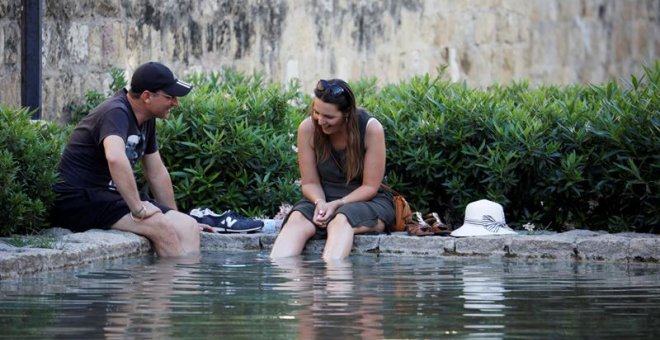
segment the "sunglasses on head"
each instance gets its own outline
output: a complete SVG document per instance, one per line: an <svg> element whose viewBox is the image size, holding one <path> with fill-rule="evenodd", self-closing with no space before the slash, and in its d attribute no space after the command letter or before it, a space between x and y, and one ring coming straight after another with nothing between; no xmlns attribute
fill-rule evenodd
<svg viewBox="0 0 660 340"><path fill-rule="evenodd" d="M337 97L343 94L344 92L344 88L336 84L331 84L326 80L321 79L317 84L315 89L315 93L317 97L321 97L323 94L327 92L331 94L332 96Z"/></svg>

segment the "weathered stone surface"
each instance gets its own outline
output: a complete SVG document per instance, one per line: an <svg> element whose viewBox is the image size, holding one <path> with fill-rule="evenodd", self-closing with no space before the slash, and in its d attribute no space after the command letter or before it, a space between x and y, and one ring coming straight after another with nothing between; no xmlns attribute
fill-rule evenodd
<svg viewBox="0 0 660 340"><path fill-rule="evenodd" d="M159 60L171 66L177 74L184 76L193 72L217 71L227 67L250 73L258 69L270 80L287 83L293 79L299 79L303 89L310 89L322 74L354 80L363 77L377 77L380 83L390 83L425 73L435 75L440 65L449 65L448 78L454 81L464 81L471 86L483 86L529 78L531 84L601 83L610 79L628 79L631 74L640 74L644 64L660 58L660 35L658 31L659 1L588 0L580 1L479 0L465 1L444 0L368 1L218 0L189 1L165 0L158 2L131 0L63 0L44 2L43 29L43 75L46 82L43 87L43 114L48 119L66 119L63 109L73 100L80 100L88 90L107 91L109 67L124 69L129 76L139 64L149 60ZM21 0L5 0L0 5L1 56L0 71L0 103L20 106L20 84ZM63 82L67 91L61 91ZM449 50L454 51L450 60Z"/></svg>
<svg viewBox="0 0 660 340"><path fill-rule="evenodd" d="M216 250L238 250L257 251L261 249L260 240L260 234L224 234L202 233L201 236L201 248L203 251Z"/></svg>
<svg viewBox="0 0 660 340"><path fill-rule="evenodd" d="M444 254L449 251L453 251L455 239L446 237L437 237L433 236L421 237L411 237L402 231L388 236L380 236L380 240L379 253L387 255L424 255L439 256Z"/></svg>
<svg viewBox="0 0 660 340"><path fill-rule="evenodd" d="M588 260L607 261L626 261L629 257L630 239L616 235L604 235L600 236L576 241L576 254L577 258Z"/></svg>
<svg viewBox="0 0 660 340"><path fill-rule="evenodd" d="M66 235L72 234L72 231L68 229L58 227L54 227L43 231L42 234L45 236L56 237L62 237Z"/></svg>
<svg viewBox="0 0 660 340"><path fill-rule="evenodd" d="M597 237L577 241L577 257L581 259L590 260L618 262L630 261L651 262L660 262L660 251L658 248L660 239L655 235L651 235L631 233L622 233L620 234L605 234Z"/></svg>
<svg viewBox="0 0 660 340"><path fill-rule="evenodd" d="M275 234L261 234L260 240L262 249L265 251L269 251L271 250L274 243L277 235Z"/></svg>
<svg viewBox="0 0 660 340"><path fill-rule="evenodd" d="M54 249L24 248L17 248L0 241L0 279L15 277L21 275L73 266L97 261L125 256L150 253L151 245L147 239L131 233L116 231L91 230L83 233L73 233L63 228L53 228L44 233L54 238Z"/></svg>
<svg viewBox="0 0 660 340"><path fill-rule="evenodd" d="M352 253L357 254L363 254L378 253L380 240L381 240L380 235L365 235L363 236L354 238Z"/></svg>
<svg viewBox="0 0 660 340"><path fill-rule="evenodd" d="M303 251L303 254L321 254L323 251L323 249L325 242L324 240L311 240L309 241L308 241Z"/></svg>
<svg viewBox="0 0 660 340"><path fill-rule="evenodd" d="M509 255L509 251L513 238L521 236L492 236L489 237L459 238L455 240L455 253L459 255L475 255L498 256Z"/></svg>
<svg viewBox="0 0 660 340"><path fill-rule="evenodd" d="M526 257L554 259L572 259L575 255L575 241L566 237L559 237L555 235L542 235L540 236L512 237L510 246L509 247L509 256Z"/></svg>
<svg viewBox="0 0 660 340"><path fill-rule="evenodd" d="M352 254L368 254L387 256L505 256L537 261L549 259L570 263L577 261L603 261L619 263L648 262L654 265L660 261L660 237L656 235L630 233L610 234L581 230L575 230L558 234L554 233L492 237L459 238L431 236L427 237L412 237L402 232L385 235L357 235L354 239ZM54 228L45 233L57 240L53 249L18 248L0 240L0 280L22 275L74 266L118 257L151 253L151 246L148 240L135 234L118 231L91 230L83 233L72 233L65 229ZM252 251L269 252L276 237L274 233L234 234L220 234L202 233L201 238L202 251ZM304 249L303 254L321 254L326 240L310 240Z"/></svg>
<svg viewBox="0 0 660 340"><path fill-rule="evenodd" d="M632 260L644 262L649 262L660 263L660 238L657 237L653 239L651 238L634 238L630 240L630 244L628 260Z"/></svg>

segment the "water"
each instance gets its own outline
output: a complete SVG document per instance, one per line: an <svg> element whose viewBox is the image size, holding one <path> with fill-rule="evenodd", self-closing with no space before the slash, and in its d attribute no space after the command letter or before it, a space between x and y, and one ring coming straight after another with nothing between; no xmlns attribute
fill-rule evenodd
<svg viewBox="0 0 660 340"><path fill-rule="evenodd" d="M327 265L315 256L271 262L264 253L205 253L200 260L166 260L149 256L108 261L66 271L48 273L0 282L0 336L8 338L65 338L70 339L117 338L250 338L284 339L407 338L658 338L660 331L660 265L548 262L476 258L400 257L353 256L342 262Z"/></svg>

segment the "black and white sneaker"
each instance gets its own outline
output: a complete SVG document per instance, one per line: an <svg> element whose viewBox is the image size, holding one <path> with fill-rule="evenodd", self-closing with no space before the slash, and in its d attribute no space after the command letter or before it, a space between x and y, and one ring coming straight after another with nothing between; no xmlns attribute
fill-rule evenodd
<svg viewBox="0 0 660 340"><path fill-rule="evenodd" d="M210 226L214 226L215 221L215 217L219 217L220 215L215 214L213 211L207 208L205 209L195 208L190 211L189 215L196 219L199 223L206 224Z"/></svg>
<svg viewBox="0 0 660 340"><path fill-rule="evenodd" d="M251 219L243 216L231 210L228 210L221 214L218 214L207 208L203 210L197 209L191 210L190 215L196 219L200 223L206 224L214 228L214 232L225 233L246 233L258 231L264 226L263 221Z"/></svg>

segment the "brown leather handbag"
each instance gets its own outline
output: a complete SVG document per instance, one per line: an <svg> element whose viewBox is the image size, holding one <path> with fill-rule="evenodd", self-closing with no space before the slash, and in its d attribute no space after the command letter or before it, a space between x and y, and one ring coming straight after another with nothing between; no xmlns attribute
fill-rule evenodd
<svg viewBox="0 0 660 340"><path fill-rule="evenodd" d="M393 197L393 202L395 209L395 222L393 226L393 231L397 232L402 231L406 231L408 226L415 224L412 219L413 214L409 204L403 195L392 189L388 185L382 184L383 188L391 193Z"/></svg>

